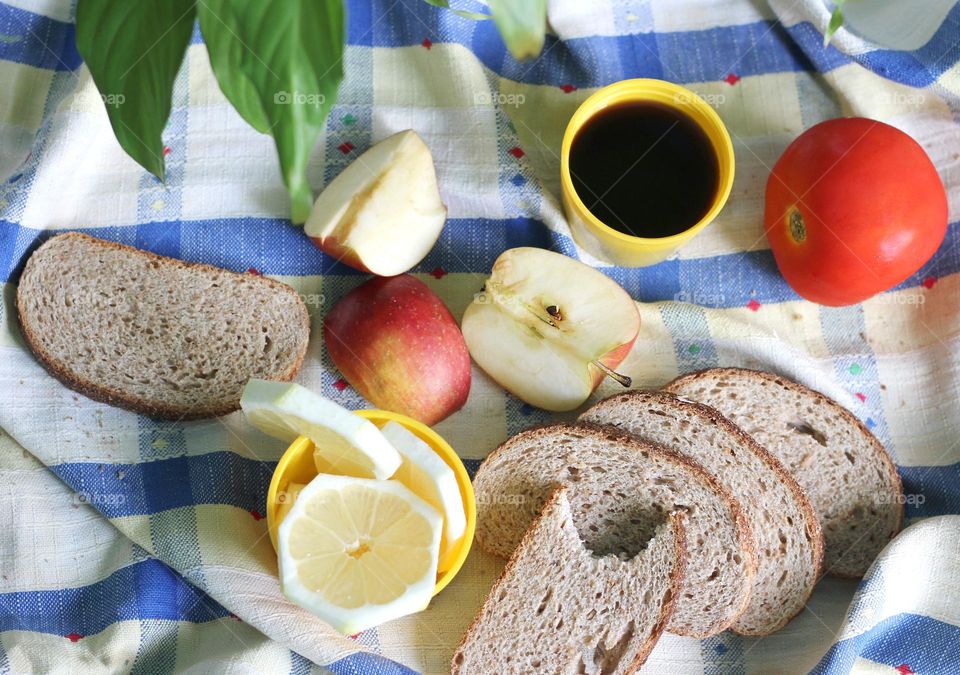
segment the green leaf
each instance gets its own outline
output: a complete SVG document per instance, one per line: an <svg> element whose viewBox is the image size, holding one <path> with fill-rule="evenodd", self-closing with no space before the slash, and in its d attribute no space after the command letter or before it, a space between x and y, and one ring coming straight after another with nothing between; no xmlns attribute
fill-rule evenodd
<svg viewBox="0 0 960 675"><path fill-rule="evenodd" d="M193 0L79 0L76 16L76 44L103 99L116 138L127 154L159 179L164 180L164 162L162 134L171 109L173 85L192 33L196 12Z"/></svg>
<svg viewBox="0 0 960 675"><path fill-rule="evenodd" d="M835 0L835 7L824 35L824 47L828 46L828 45L836 31L842 26L844 19L842 12L842 6L846 0Z"/></svg>
<svg viewBox="0 0 960 675"><path fill-rule="evenodd" d="M313 198L305 173L309 156L335 98L343 73L342 60L345 26L342 0L198 0L200 24L214 73L222 91L241 116L256 129L273 136L279 157L282 175L291 197L291 220L303 224L311 211Z"/></svg>
<svg viewBox="0 0 960 675"><path fill-rule="evenodd" d="M427 3L434 6L447 9L459 16L467 19L476 20L486 20L492 18L491 15L463 10L454 9L450 7L449 0L423 0Z"/></svg>
<svg viewBox="0 0 960 675"><path fill-rule="evenodd" d="M518 60L537 57L543 48L546 26L546 0L489 0L492 15L500 33L512 55Z"/></svg>

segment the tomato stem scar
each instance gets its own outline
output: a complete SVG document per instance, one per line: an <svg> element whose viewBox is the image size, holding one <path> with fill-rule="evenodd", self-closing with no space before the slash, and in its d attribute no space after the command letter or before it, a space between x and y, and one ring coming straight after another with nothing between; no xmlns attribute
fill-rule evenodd
<svg viewBox="0 0 960 675"><path fill-rule="evenodd" d="M807 233L804 219L801 213L794 206L788 213L788 223L791 236L797 243L805 241Z"/></svg>

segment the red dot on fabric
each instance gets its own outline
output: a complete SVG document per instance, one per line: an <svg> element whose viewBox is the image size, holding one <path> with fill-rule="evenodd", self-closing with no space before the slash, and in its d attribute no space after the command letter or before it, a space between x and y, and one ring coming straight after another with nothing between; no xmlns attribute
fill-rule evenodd
<svg viewBox="0 0 960 675"><path fill-rule="evenodd" d="M431 276L439 280L441 279L448 274L442 267L438 267L430 272Z"/></svg>
<svg viewBox="0 0 960 675"><path fill-rule="evenodd" d="M84 636L77 633L71 633L63 636L68 639L72 642L75 643L84 638Z"/></svg>
<svg viewBox="0 0 960 675"><path fill-rule="evenodd" d="M930 289L937 283L938 279L932 276L927 276L922 283L922 284L926 289Z"/></svg>
<svg viewBox="0 0 960 675"><path fill-rule="evenodd" d="M338 390L338 391L342 391L346 389L349 385L344 379L340 378L333 384L334 388Z"/></svg>
<svg viewBox="0 0 960 675"><path fill-rule="evenodd" d="M866 395L860 392L856 392L855 394L856 398L860 400L861 402L865 402L866 400Z"/></svg>
<svg viewBox="0 0 960 675"><path fill-rule="evenodd" d="M424 38L421 44L424 48L429 50L432 46L432 41L428 38Z"/></svg>
<svg viewBox="0 0 960 675"><path fill-rule="evenodd" d="M347 141L338 146L338 150L343 154L347 154L353 150L355 146L351 142Z"/></svg>
<svg viewBox="0 0 960 675"><path fill-rule="evenodd" d="M264 516L257 510L254 509L249 512L252 517L257 521L261 520Z"/></svg>
<svg viewBox="0 0 960 675"><path fill-rule="evenodd" d="M750 310L755 312L759 310L762 305L756 299L751 299L747 304L747 306Z"/></svg>
<svg viewBox="0 0 960 675"><path fill-rule="evenodd" d="M516 146L509 151L509 153L518 159L524 156L524 151L520 147Z"/></svg>
<svg viewBox="0 0 960 675"><path fill-rule="evenodd" d="M577 89L574 85L570 84L565 84L560 87L563 92L566 93L570 93L576 90Z"/></svg>
<svg viewBox="0 0 960 675"><path fill-rule="evenodd" d="M730 86L734 85L742 79L742 78L734 73L730 73L724 79Z"/></svg>
<svg viewBox="0 0 960 675"><path fill-rule="evenodd" d="M258 270L255 268L252 267L248 268L247 273L250 274L257 276L262 276L262 273Z"/></svg>

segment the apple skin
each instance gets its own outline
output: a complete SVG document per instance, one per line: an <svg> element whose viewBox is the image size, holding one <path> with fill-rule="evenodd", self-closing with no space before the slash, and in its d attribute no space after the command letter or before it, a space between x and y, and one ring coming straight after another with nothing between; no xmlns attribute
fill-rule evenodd
<svg viewBox="0 0 960 675"><path fill-rule="evenodd" d="M333 258L337 261L364 273L376 274L366 266L354 249L345 247L341 242L339 238L334 236L324 237L326 238L310 236L312 242L325 253Z"/></svg>
<svg viewBox="0 0 960 675"><path fill-rule="evenodd" d="M605 354L598 361L611 370L615 370L626 358L629 354L637 338L636 334L634 338ZM603 372L591 364L590 369L593 376L593 391L606 379L607 375Z"/></svg>
<svg viewBox="0 0 960 675"><path fill-rule="evenodd" d="M457 323L440 298L421 281L405 273L399 276L373 278L346 294L325 317L323 331L325 343L332 360L348 382L363 396L378 408L403 414L429 425L435 424L461 408L467 400L471 382L470 356Z"/></svg>

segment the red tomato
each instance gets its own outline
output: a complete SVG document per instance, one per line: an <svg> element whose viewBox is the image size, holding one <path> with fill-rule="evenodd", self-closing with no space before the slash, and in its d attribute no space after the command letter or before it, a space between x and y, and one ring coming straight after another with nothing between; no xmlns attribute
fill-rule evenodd
<svg viewBox="0 0 960 675"><path fill-rule="evenodd" d="M858 303L905 280L931 258L945 236L948 215L945 191L936 169L920 145L908 135L887 124L863 118L840 118L819 123L802 134L789 145L774 167L766 187L765 229L778 266L789 285L804 298L824 305L837 306Z"/></svg>

